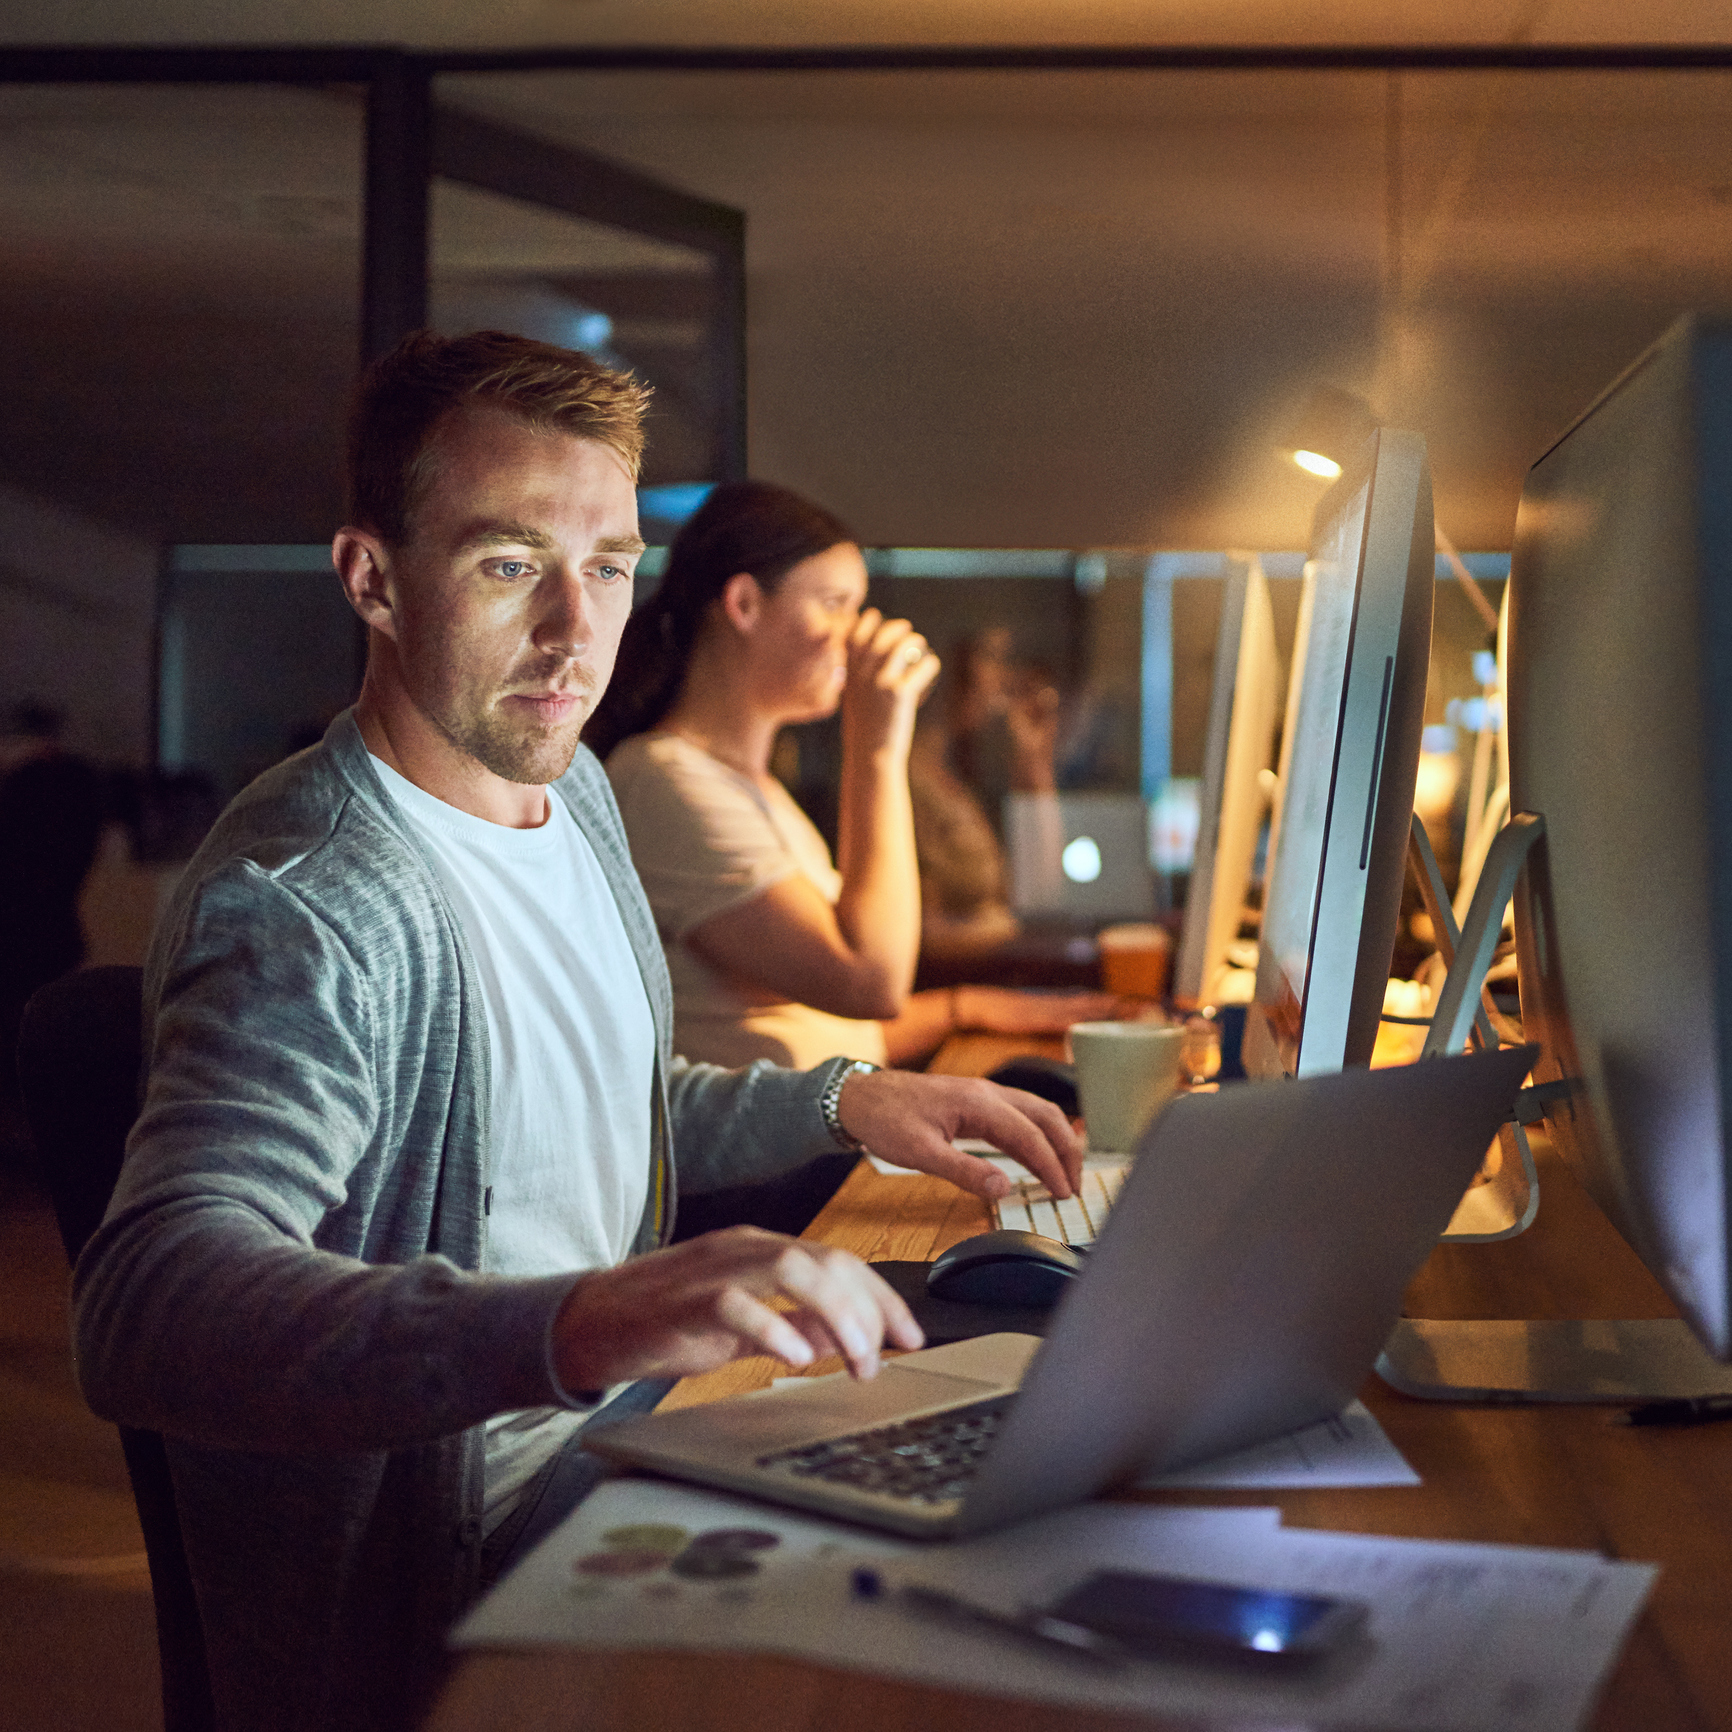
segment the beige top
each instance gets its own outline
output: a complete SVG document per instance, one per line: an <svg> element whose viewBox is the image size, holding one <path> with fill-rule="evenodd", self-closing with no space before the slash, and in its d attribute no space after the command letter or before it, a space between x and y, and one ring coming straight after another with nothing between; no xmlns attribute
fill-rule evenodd
<svg viewBox="0 0 1732 1732"><path fill-rule="evenodd" d="M803 1070L839 1054L883 1064L887 1053L881 1024L840 1017L794 1002L712 967L685 940L708 919L801 872L833 906L843 884L821 835L779 782L766 788L677 735L652 733L632 737L616 747L607 764L633 857L661 935L672 983L675 1011L674 1050L689 1059L739 1067L760 1058Z"/></svg>

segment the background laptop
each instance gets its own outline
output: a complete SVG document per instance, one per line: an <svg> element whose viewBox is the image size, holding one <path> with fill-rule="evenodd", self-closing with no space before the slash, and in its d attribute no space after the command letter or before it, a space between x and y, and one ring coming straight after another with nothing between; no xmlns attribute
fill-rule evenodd
<svg viewBox="0 0 1732 1732"><path fill-rule="evenodd" d="M1154 879L1150 862L1147 807L1139 794L1070 792L1055 794L1012 793L1006 797L1002 813L1013 910L1023 916L1057 915L1095 923L1149 918L1155 907Z"/></svg>
<svg viewBox="0 0 1732 1732"><path fill-rule="evenodd" d="M904 1533L935 1536L976 1531L1079 1501L1120 1483L1212 1457L1338 1413L1356 1394L1396 1320L1405 1287L1440 1235L1511 1104L1537 1049L1527 1047L1384 1070L1257 1084L1176 1100L1146 1131L1116 1208L1045 1336L994 1335L893 1359L869 1383L839 1378L619 1422L587 1446L619 1461Z"/></svg>

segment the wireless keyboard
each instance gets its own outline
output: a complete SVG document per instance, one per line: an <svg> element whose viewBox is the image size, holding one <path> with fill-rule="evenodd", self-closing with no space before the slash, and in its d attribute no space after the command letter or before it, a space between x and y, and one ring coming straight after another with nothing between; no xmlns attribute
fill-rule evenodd
<svg viewBox="0 0 1732 1732"><path fill-rule="evenodd" d="M1038 1180L1025 1176L1015 1180L1015 1190L993 1204L994 1226L1033 1232L1074 1246L1091 1244L1100 1232L1128 1172L1128 1161L1092 1161L1084 1170L1078 1196L1057 1201Z"/></svg>

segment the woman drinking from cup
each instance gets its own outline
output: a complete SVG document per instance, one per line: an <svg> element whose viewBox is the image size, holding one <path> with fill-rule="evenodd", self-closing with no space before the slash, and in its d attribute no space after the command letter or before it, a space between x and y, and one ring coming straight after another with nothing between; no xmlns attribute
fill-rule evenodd
<svg viewBox="0 0 1732 1732"><path fill-rule="evenodd" d="M675 1049L688 1058L738 1066L760 1058L804 1068L840 1054L890 1064L922 1059L959 1025L1015 1033L1057 1032L1076 1021L1110 1014L1114 1001L1099 994L1038 995L982 986L912 993L920 930L920 901L907 770L917 708L940 663L911 625L866 607L867 568L849 530L828 512L780 486L746 481L718 487L677 536L661 587L628 624L611 684L585 738L606 759L636 864L664 941L675 996ZM830 715L840 708L843 747L837 858L769 767L780 728Z"/></svg>

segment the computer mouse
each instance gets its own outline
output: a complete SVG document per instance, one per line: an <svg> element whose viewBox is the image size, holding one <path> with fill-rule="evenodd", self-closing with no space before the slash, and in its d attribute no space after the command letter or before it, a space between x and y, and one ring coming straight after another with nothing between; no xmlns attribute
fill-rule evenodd
<svg viewBox="0 0 1732 1732"><path fill-rule="evenodd" d="M1067 1062L1033 1055L1026 1055L1008 1061L990 1073L988 1079L1005 1086L1021 1089L1052 1102L1070 1119L1080 1116L1075 1068Z"/></svg>
<svg viewBox="0 0 1732 1732"><path fill-rule="evenodd" d="M938 1256L927 1276L927 1294L936 1299L1018 1309L1046 1309L1055 1305L1083 1269L1083 1256L1056 1240L1021 1230L999 1229L965 1239Z"/></svg>

